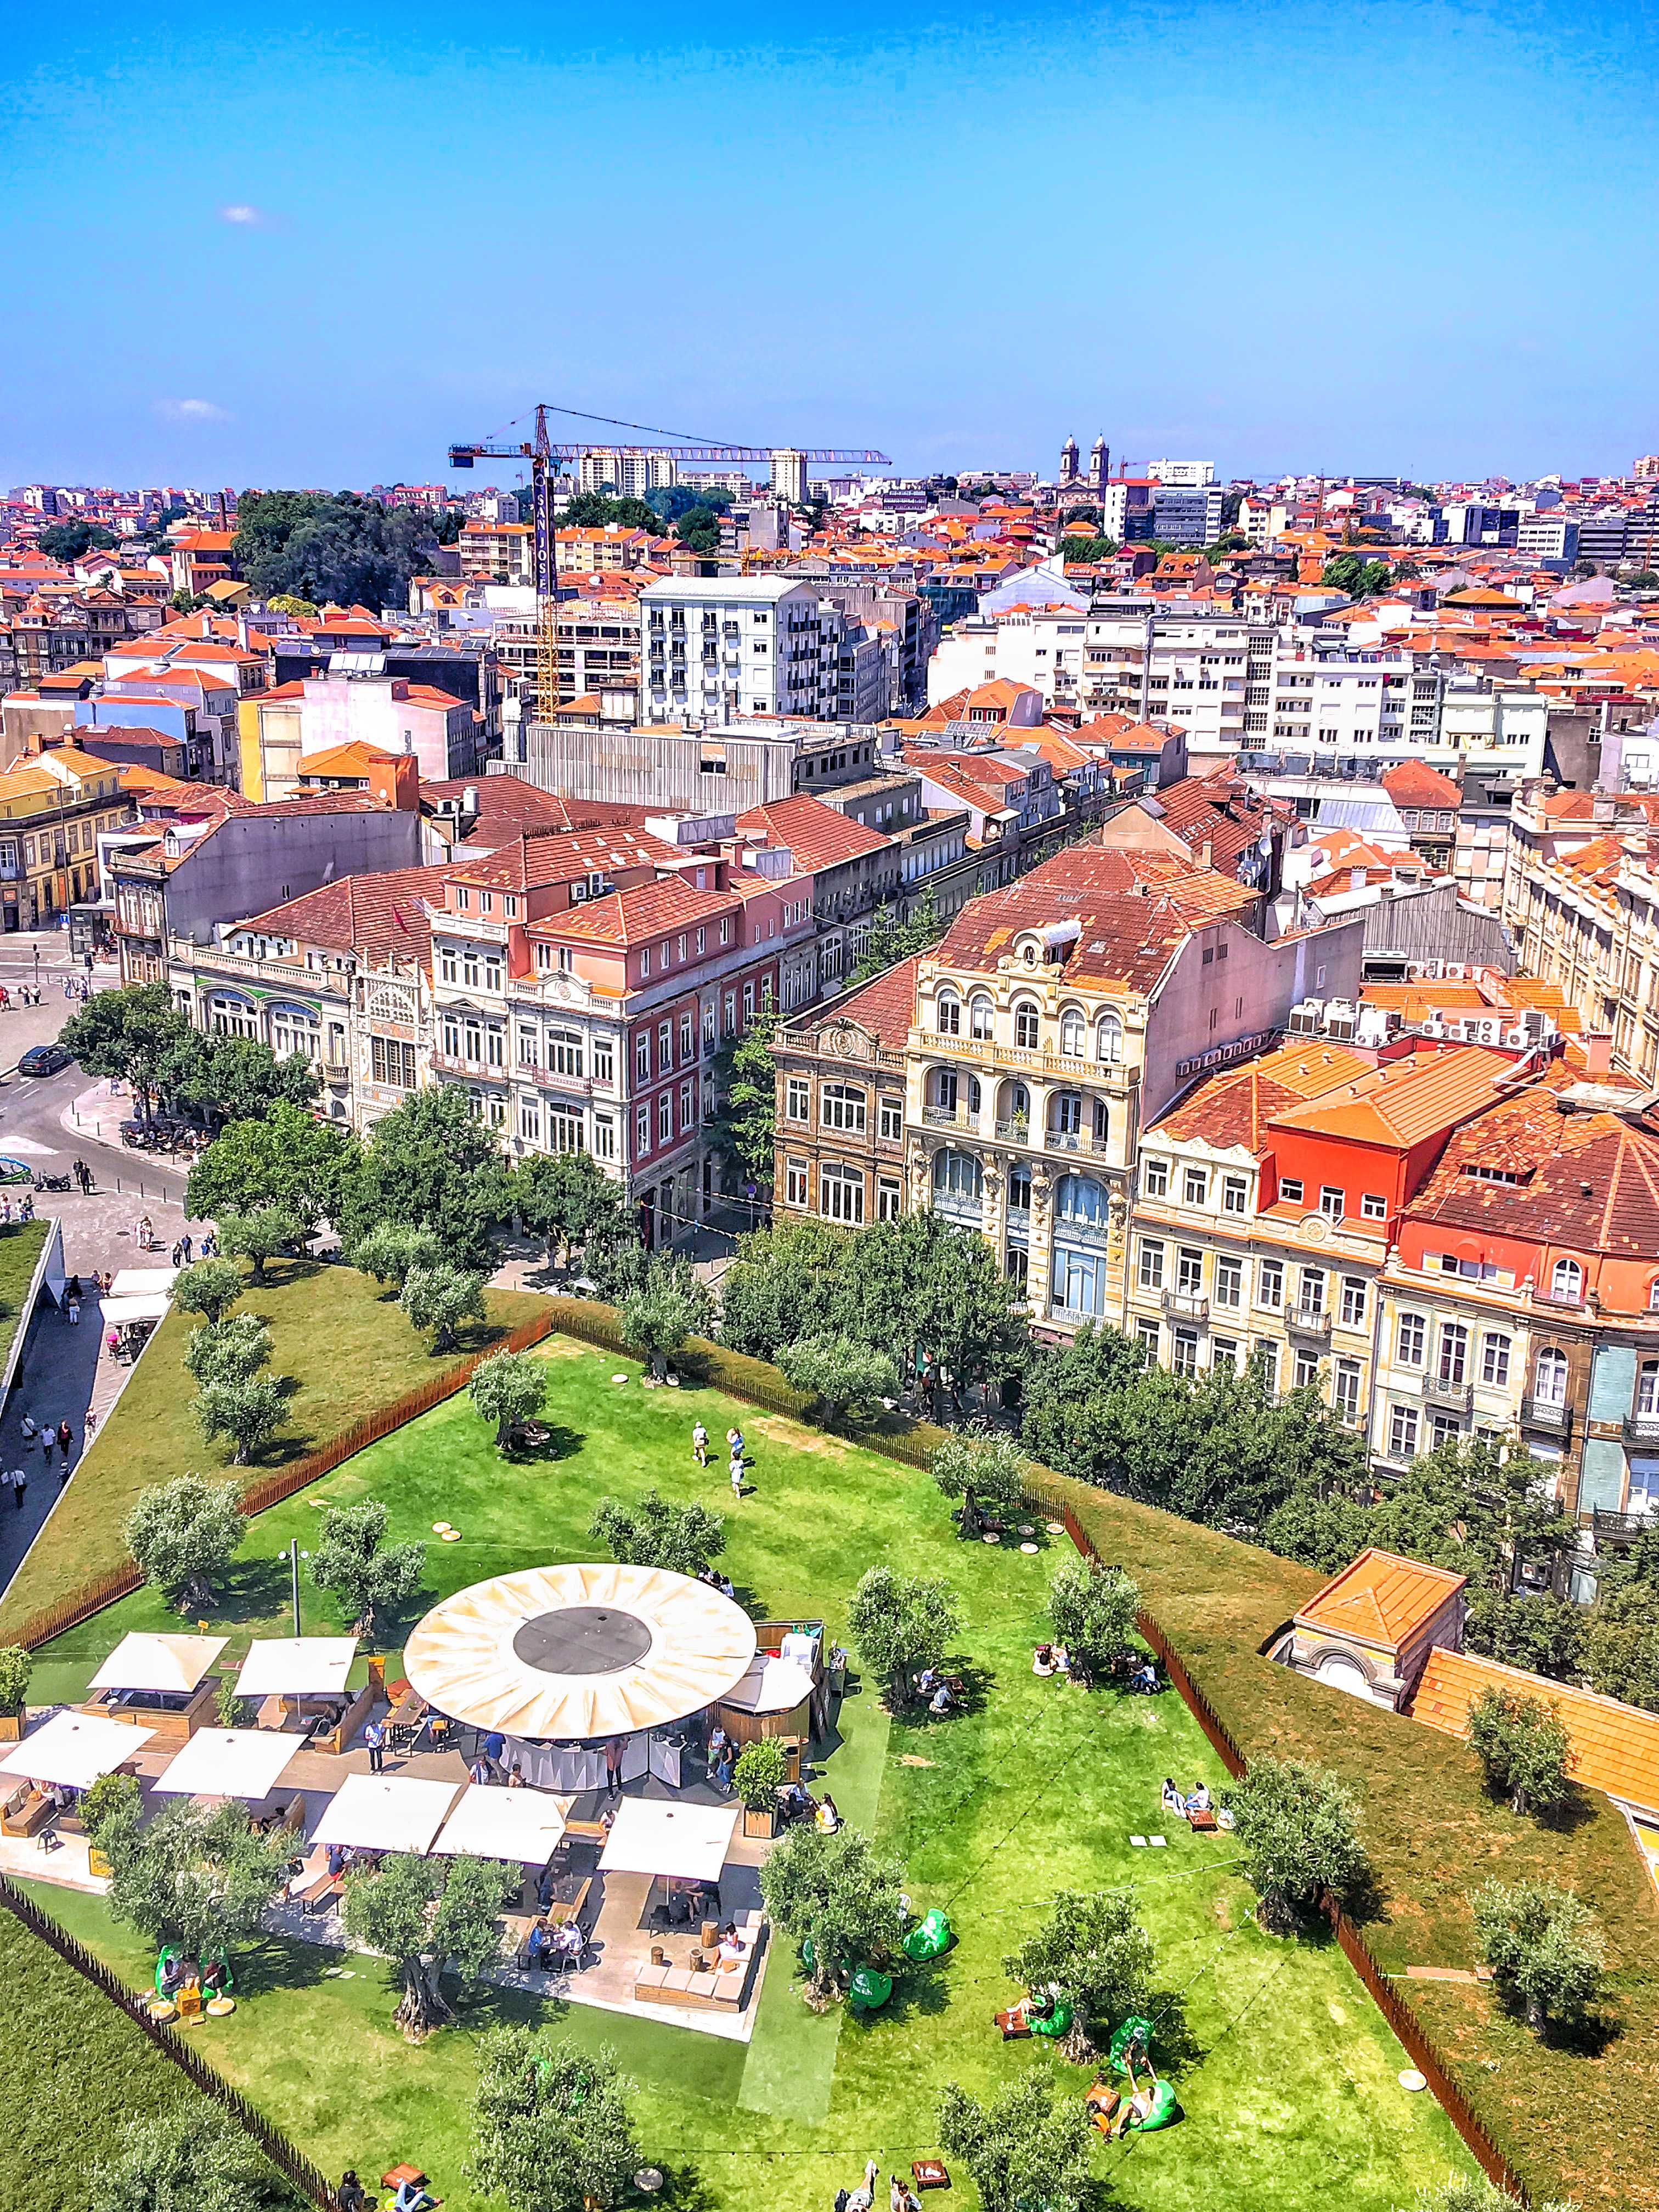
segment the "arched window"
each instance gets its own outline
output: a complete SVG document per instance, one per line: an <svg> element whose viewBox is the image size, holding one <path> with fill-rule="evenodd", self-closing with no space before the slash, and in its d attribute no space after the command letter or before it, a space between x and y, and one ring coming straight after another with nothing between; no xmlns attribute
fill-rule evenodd
<svg viewBox="0 0 1659 2212"><path fill-rule="evenodd" d="M1063 1055L1081 1058L1085 1051L1085 1024L1084 1016L1079 1009L1068 1007L1062 1012L1060 1021L1060 1049Z"/></svg>
<svg viewBox="0 0 1659 2212"><path fill-rule="evenodd" d="M1553 1347L1542 1350L1537 1355L1534 1370L1534 1395L1541 1405L1558 1407L1565 1406L1567 1394L1568 1363L1565 1353Z"/></svg>
<svg viewBox="0 0 1659 2212"><path fill-rule="evenodd" d="M993 1037L994 1014L994 1002L988 994L981 993L975 995L970 1003L969 1016L969 1034L974 1040L988 1041Z"/></svg>
<svg viewBox="0 0 1659 2212"><path fill-rule="evenodd" d="M954 991L940 991L936 1001L936 1028L939 1034L955 1036L961 1032L961 1000Z"/></svg>
<svg viewBox="0 0 1659 2212"><path fill-rule="evenodd" d="M937 1154L933 1162L933 1182L936 1196L948 1196L977 1201L981 1197L982 1177L979 1159L973 1154L946 1149Z"/></svg>
<svg viewBox="0 0 1659 2212"><path fill-rule="evenodd" d="M1035 1050L1038 1048L1039 1029L1039 1010L1036 1002L1026 1000L1017 1002L1014 1011L1016 1048L1024 1050Z"/></svg>
<svg viewBox="0 0 1659 2212"><path fill-rule="evenodd" d="M1656 1277L1650 1286L1648 1302L1649 1310L1659 1310L1659 1277Z"/></svg>
<svg viewBox="0 0 1659 2212"><path fill-rule="evenodd" d="M1563 1259L1555 1263L1552 1277L1552 1295L1557 1301L1577 1304L1582 1297L1583 1283L1583 1269L1576 1261Z"/></svg>
<svg viewBox="0 0 1659 2212"><path fill-rule="evenodd" d="M1638 1416L1650 1419L1659 1417L1659 1361L1650 1360L1643 1363L1638 1373L1635 1411Z"/></svg>
<svg viewBox="0 0 1659 2212"><path fill-rule="evenodd" d="M1108 1011L1100 1017L1097 1030L1097 1058L1103 1065L1116 1065L1121 1062L1123 1055L1123 1026L1121 1018L1115 1012Z"/></svg>
<svg viewBox="0 0 1659 2212"><path fill-rule="evenodd" d="M1056 1188L1055 1216L1058 1221L1080 1222L1104 1228L1108 1220L1108 1193L1105 1186L1092 1177L1066 1176L1060 1178Z"/></svg>

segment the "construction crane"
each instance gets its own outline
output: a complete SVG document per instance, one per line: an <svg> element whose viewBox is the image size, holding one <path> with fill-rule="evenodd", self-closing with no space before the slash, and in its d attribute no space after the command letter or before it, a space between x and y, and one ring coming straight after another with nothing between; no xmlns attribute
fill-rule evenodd
<svg viewBox="0 0 1659 2212"><path fill-rule="evenodd" d="M804 462L890 466L890 457L878 449L811 448L782 446L765 448L695 439L694 434L671 431L543 403L536 406L532 437L517 441L490 439L449 446L448 461L451 470L471 469L480 458L525 459L531 462L532 514L532 578L536 598L537 637L537 708L542 720L550 721L557 702L557 670L555 631L556 594L556 549L553 526L551 477L563 461L578 461L599 441L559 444L550 440L546 423L549 413L691 442L627 446L629 454L664 455L678 463L773 461L775 455L786 453Z"/></svg>

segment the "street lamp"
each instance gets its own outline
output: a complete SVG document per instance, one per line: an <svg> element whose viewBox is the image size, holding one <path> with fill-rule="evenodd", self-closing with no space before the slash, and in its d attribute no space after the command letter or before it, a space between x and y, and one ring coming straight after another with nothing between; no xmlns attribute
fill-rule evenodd
<svg viewBox="0 0 1659 2212"><path fill-rule="evenodd" d="M301 1635L300 1606L299 1562L301 1559L309 1559L309 1553L300 1550L296 1536L290 1542L286 1553L291 1569L292 1607L295 1638L298 1639Z"/></svg>

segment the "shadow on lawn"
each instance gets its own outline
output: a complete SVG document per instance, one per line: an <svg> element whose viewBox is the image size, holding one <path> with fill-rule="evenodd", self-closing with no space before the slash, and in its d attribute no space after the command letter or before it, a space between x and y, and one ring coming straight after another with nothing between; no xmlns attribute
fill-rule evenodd
<svg viewBox="0 0 1659 2212"><path fill-rule="evenodd" d="M540 1463L551 1464L574 1456L586 1442L586 1435L559 1424L543 1422L539 1425L547 1431L545 1440L539 1443L511 1449L500 1455L503 1463L528 1468Z"/></svg>
<svg viewBox="0 0 1659 2212"><path fill-rule="evenodd" d="M847 2002L846 2014L848 2026L876 2033L887 2026L944 2013L950 2004L949 1962L957 1946L954 1940L950 1951L939 1959L920 1962L899 1956L892 1965L893 1989L887 2003L871 2011Z"/></svg>
<svg viewBox="0 0 1659 2212"><path fill-rule="evenodd" d="M291 1571L287 1551L273 1556L258 1556L234 1560L223 1572L222 1584L210 1611L213 1618L222 1625L266 1620L282 1612L290 1598Z"/></svg>

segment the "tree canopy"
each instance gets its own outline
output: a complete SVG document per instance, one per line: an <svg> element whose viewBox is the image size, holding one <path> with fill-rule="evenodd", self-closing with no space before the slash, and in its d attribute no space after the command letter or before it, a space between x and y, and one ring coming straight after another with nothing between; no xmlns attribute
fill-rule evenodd
<svg viewBox="0 0 1659 2212"><path fill-rule="evenodd" d="M780 1019L769 994L740 1037L723 1054L715 1068L715 1087L721 1103L714 1136L723 1154L738 1162L746 1176L758 1184L771 1185L776 1129L776 1066L769 1048Z"/></svg>
<svg viewBox="0 0 1659 2212"><path fill-rule="evenodd" d="M465 1983L477 1983L500 1960L501 1945L495 1919L522 1886L522 1869L497 1861L459 1856L449 1859L398 1854L387 1856L373 1870L351 1870L346 1879L343 1915L347 1932L392 1961L402 1983L402 1995L394 2017L409 2041L418 2041L454 2016L441 1985L447 1968Z"/></svg>
<svg viewBox="0 0 1659 2212"><path fill-rule="evenodd" d="M291 1839L284 1833L263 1834L250 1826L246 1807L233 1799L206 1808L187 1798L173 1797L143 1826L131 1816L101 1821L96 1841L111 1864L108 1905L113 1918L137 1928L153 1944L170 1943L194 1958L258 1934L264 1912L288 1879Z"/></svg>
<svg viewBox="0 0 1659 2212"><path fill-rule="evenodd" d="M916 1671L940 1664L960 1626L960 1613L955 1592L941 1577L905 1577L885 1565L871 1567L861 1577L847 1606L847 1630L863 1665L887 1683L890 1703L896 1708L908 1702L912 1694L911 1677Z"/></svg>
<svg viewBox="0 0 1659 2212"><path fill-rule="evenodd" d="M890 1960L901 1924L902 1872L896 1862L876 1849L865 1836L844 1825L830 1835L806 1823L788 1827L761 1869L760 1885L766 1911L785 1936L804 1950L810 1945L808 1993L821 2004L844 1990L853 1972L863 1963L882 1967Z"/></svg>
<svg viewBox="0 0 1659 2212"><path fill-rule="evenodd" d="M1344 551L1326 562L1322 574L1322 582L1334 589L1342 591L1356 600L1368 598L1387 589L1393 577L1389 562L1383 560L1366 557L1358 552Z"/></svg>
<svg viewBox="0 0 1659 2212"><path fill-rule="evenodd" d="M210 1219L275 1206L297 1218L309 1235L325 1220L337 1219L344 1196L361 1165L361 1149L354 1134L313 1117L289 1098L277 1098L260 1118L234 1119L192 1166L186 1186L185 1209L191 1218Z"/></svg>
<svg viewBox="0 0 1659 2212"><path fill-rule="evenodd" d="M653 1486L630 1507L608 1497L600 1501L588 1534L606 1546L618 1562L661 1569L691 1577L701 1575L726 1546L723 1518L695 1500L683 1504L664 1498Z"/></svg>
<svg viewBox="0 0 1659 2212"><path fill-rule="evenodd" d="M1086 1681L1104 1676L1134 1651L1139 1593L1137 1584L1119 1567L1103 1565L1097 1558L1083 1557L1064 1560L1050 1581L1049 1609L1056 1638L1065 1645L1073 1677Z"/></svg>
<svg viewBox="0 0 1659 2212"><path fill-rule="evenodd" d="M1316 1904L1322 1891L1341 1892L1357 1880L1365 1865L1355 1802L1335 1775L1311 1762L1262 1756L1253 1761L1245 1777L1222 1791L1223 1802L1233 1813L1237 1841L1245 1857L1248 1876L1260 1895L1262 1920L1270 1927L1284 1929Z"/></svg>
<svg viewBox="0 0 1659 2212"><path fill-rule="evenodd" d="M105 526L78 519L50 524L40 531L35 540L38 550L52 561L66 564L75 562L89 550L117 549L119 540Z"/></svg>
<svg viewBox="0 0 1659 2212"><path fill-rule="evenodd" d="M337 1599L343 1618L361 1637L373 1636L378 1620L405 1603L420 1585L426 1549L420 1541L386 1547L385 1539L390 1518L388 1508L380 1500L365 1499L361 1502L325 1505L310 1564L312 1581Z"/></svg>
<svg viewBox="0 0 1659 2212"><path fill-rule="evenodd" d="M1083 2100L1044 2071L1033 2073L1000 2091L986 2103L952 2081L945 2088L939 2118L939 2141L949 2158L967 2165L985 2212L1083 2212L1094 2196L1091 2175L1092 2131Z"/></svg>
<svg viewBox="0 0 1659 2212"><path fill-rule="evenodd" d="M884 901L875 910L862 951L849 977L849 988L855 988L914 956L927 951L943 934L945 921L937 912L930 887L904 919Z"/></svg>
<svg viewBox="0 0 1659 2212"><path fill-rule="evenodd" d="M447 1261L460 1267L487 1269L493 1265L493 1231L510 1206L510 1185L495 1136L471 1114L465 1092L447 1085L417 1090L375 1124L358 1172L343 1197L340 1226L344 1243L353 1246L374 1227L401 1224L433 1231Z"/></svg>
<svg viewBox="0 0 1659 2212"><path fill-rule="evenodd" d="M623 1338L659 1368L693 1335L702 1334L709 1326L714 1308L707 1290L694 1279L687 1263L654 1260L643 1283L624 1299L622 1317Z"/></svg>
<svg viewBox="0 0 1659 2212"><path fill-rule="evenodd" d="M123 2130L118 2143L94 2166L88 2202L100 2212L300 2212L304 2202L222 2104L195 2094L161 2114L133 2118Z"/></svg>
<svg viewBox="0 0 1659 2212"><path fill-rule="evenodd" d="M899 1378L893 1358L846 1334L805 1338L780 1349L777 1363L792 1387L815 1397L829 1425L836 1426L870 1420L898 1393Z"/></svg>
<svg viewBox="0 0 1659 2212"><path fill-rule="evenodd" d="M626 2199L644 2160L628 2102L635 2085L618 2070L615 2053L515 2024L489 2028L480 2044L471 2176L483 2192L504 2198L514 2212L609 2212Z"/></svg>
<svg viewBox="0 0 1659 2212"><path fill-rule="evenodd" d="M480 1362L469 1379L468 1392L479 1415L494 1425L498 1450L506 1451L514 1426L532 1420L542 1411L549 1383L548 1363L529 1352L514 1352L501 1348Z"/></svg>
<svg viewBox="0 0 1659 2212"><path fill-rule="evenodd" d="M1013 1436L976 1421L947 1436L934 1450L930 1468L936 1484L946 1497L963 1500L964 1525L972 1519L969 1508L977 1503L1006 1510L1017 1506L1024 1494L1028 1463Z"/></svg>
<svg viewBox="0 0 1659 2212"><path fill-rule="evenodd" d="M410 578L430 567L431 549L441 541L442 517L431 509L411 507L386 508L374 500L352 492L244 491L239 501L232 559L256 595L289 594L313 602L370 608L406 605Z"/></svg>
<svg viewBox="0 0 1659 2212"><path fill-rule="evenodd" d="M211 1602L213 1592L240 1544L246 1528L235 1484L216 1485L192 1473L142 1490L124 1525L124 1539L144 1577L184 1613L200 1609Z"/></svg>
<svg viewBox="0 0 1659 2212"><path fill-rule="evenodd" d="M626 1235L633 1237L632 1214L623 1186L607 1177L586 1152L532 1154L513 1170L511 1200L525 1225L547 1239L550 1261L556 1245L572 1258L603 1229L615 1226L622 1216Z"/></svg>
<svg viewBox="0 0 1659 2212"><path fill-rule="evenodd" d="M456 1345L461 1323L467 1319L485 1320L483 1272L460 1268L441 1262L411 1268L405 1277L399 1302L415 1329L433 1331L434 1352L453 1348Z"/></svg>
<svg viewBox="0 0 1659 2212"><path fill-rule="evenodd" d="M1549 1814L1568 1796L1571 1739L1555 1707L1539 1698L1490 1683L1469 1705L1468 1741L1482 1764L1489 1786L1508 1796L1513 1812Z"/></svg>
<svg viewBox="0 0 1659 2212"><path fill-rule="evenodd" d="M1048 1919L1003 1961L1004 1972L1032 1995L1046 1992L1071 2006L1079 2033L1069 2054L1086 2059L1087 2026L1107 2029L1116 2021L1144 2011L1151 1997L1155 1955L1152 1939L1141 1924L1134 1896L1122 1890L1083 1893L1063 1889L1056 1893Z"/></svg>
<svg viewBox="0 0 1659 2212"><path fill-rule="evenodd" d="M1468 1897L1484 1962L1492 1968L1501 1994L1523 2011L1528 2025L1540 2034L1550 2021L1579 2021L1600 1991L1606 1948L1595 1916L1576 1894L1550 1881L1525 1880L1508 1887L1492 1877Z"/></svg>

